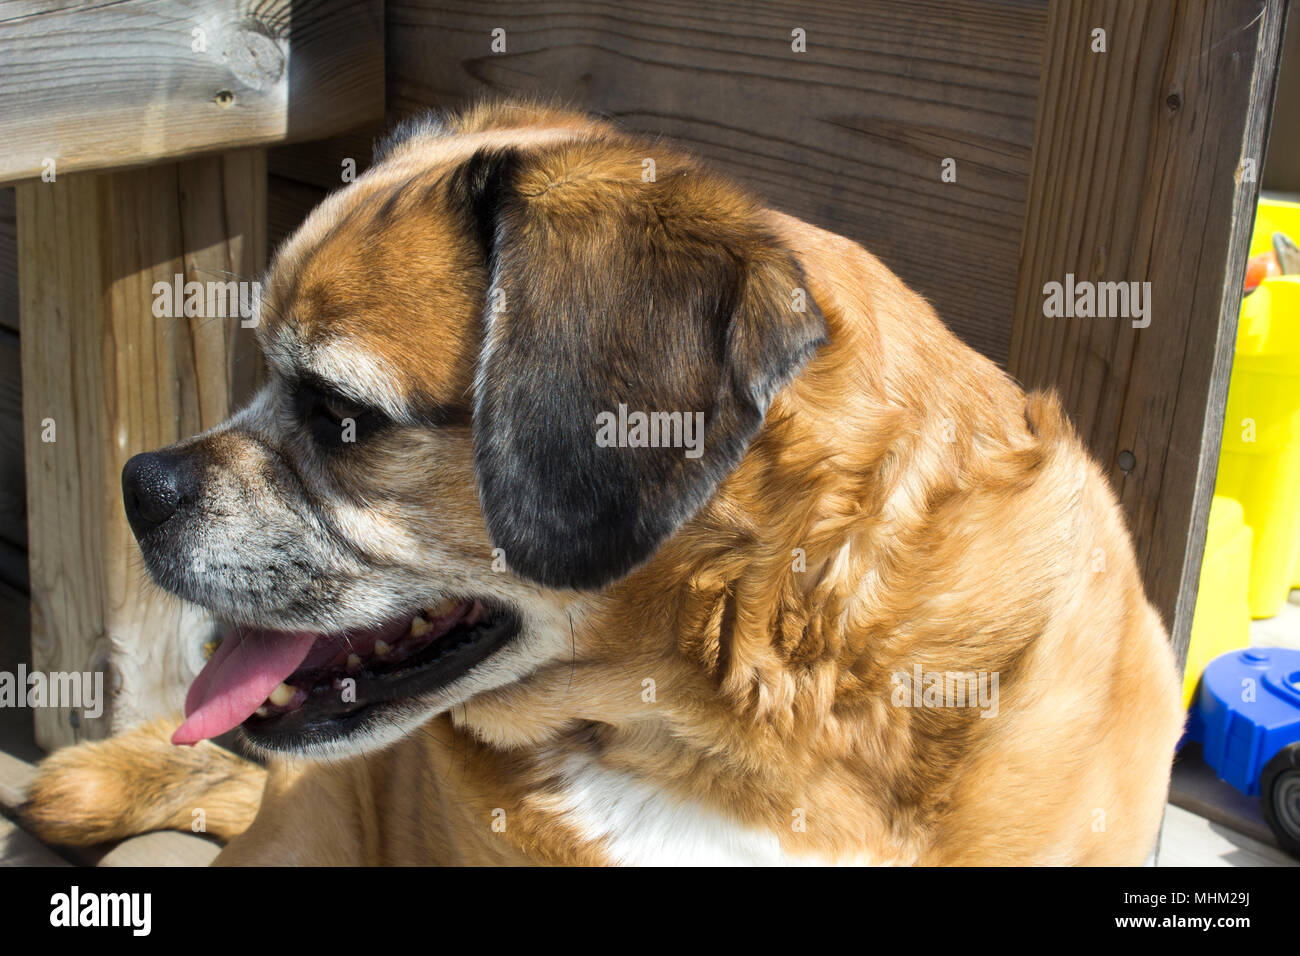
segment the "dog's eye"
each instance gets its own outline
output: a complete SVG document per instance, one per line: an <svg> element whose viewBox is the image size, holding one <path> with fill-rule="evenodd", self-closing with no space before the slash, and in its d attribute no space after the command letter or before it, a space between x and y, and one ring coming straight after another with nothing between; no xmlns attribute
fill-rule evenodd
<svg viewBox="0 0 1300 956"><path fill-rule="evenodd" d="M383 423L383 416L377 410L360 404L332 390L309 383L301 383L296 390L295 401L301 418L307 426L318 445L329 448L342 447L361 440L374 432Z"/></svg>
<svg viewBox="0 0 1300 956"><path fill-rule="evenodd" d="M313 417L323 417L336 425L343 426L349 418L354 421L366 413L366 409L341 397L322 394L316 398L312 411Z"/></svg>

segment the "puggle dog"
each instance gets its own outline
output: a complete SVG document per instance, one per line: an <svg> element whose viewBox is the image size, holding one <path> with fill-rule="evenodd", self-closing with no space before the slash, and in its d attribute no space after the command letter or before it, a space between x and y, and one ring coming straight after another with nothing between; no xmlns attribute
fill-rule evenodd
<svg viewBox="0 0 1300 956"><path fill-rule="evenodd" d="M236 626L190 687L183 724L160 722L52 755L29 792L26 823L50 842L90 843L190 823L200 807L229 864L1141 864L1154 846L1182 717L1175 664L1161 620L1147 601L1117 500L1050 395L1026 393L947 330L928 305L861 246L764 207L681 151L558 108L507 102L407 123L379 149L375 167L322 203L274 257L258 332L270 379L248 407L211 431L127 463L125 505L148 570L158 584ZM234 728L266 767L209 742Z"/></svg>

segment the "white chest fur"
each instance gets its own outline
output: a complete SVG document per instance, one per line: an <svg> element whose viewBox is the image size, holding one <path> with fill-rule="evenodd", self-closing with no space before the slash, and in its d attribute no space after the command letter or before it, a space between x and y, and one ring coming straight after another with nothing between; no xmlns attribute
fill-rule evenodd
<svg viewBox="0 0 1300 956"><path fill-rule="evenodd" d="M566 820L590 840L602 842L611 863L632 866L783 866L824 865L829 862L818 857L793 855L784 850L776 834L744 825L711 808L676 798L627 773L607 768L584 756L568 756L562 764L562 803ZM855 859L852 864L869 865L875 861Z"/></svg>

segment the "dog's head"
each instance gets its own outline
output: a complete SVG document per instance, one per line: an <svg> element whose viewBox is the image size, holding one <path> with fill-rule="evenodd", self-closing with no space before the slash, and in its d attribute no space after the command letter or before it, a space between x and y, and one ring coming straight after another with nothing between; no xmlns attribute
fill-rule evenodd
<svg viewBox="0 0 1300 956"><path fill-rule="evenodd" d="M214 736L240 723L249 741L266 749L329 754L390 742L439 712L571 654L572 626L587 601L652 557L701 507L744 457L775 395L824 340L825 327L789 251L765 228L763 213L734 187L677 152L636 140L581 116L486 110L456 120L411 124L385 146L375 168L319 206L271 265L258 333L270 379L248 408L205 434L129 461L123 476L127 513L151 574L162 586L238 625L191 687L181 742Z"/></svg>

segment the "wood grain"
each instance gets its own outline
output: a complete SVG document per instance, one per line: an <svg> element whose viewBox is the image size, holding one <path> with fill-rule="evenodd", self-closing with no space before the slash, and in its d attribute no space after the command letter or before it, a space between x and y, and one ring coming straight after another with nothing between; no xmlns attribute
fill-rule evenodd
<svg viewBox="0 0 1300 956"><path fill-rule="evenodd" d="M265 151L247 150L139 170L60 177L56 183L31 183L18 186L21 327L32 606L32 663L44 671L107 670L114 697L101 720L86 720L65 709L44 708L36 713L36 739L47 748L85 737L98 737L150 714L178 706L200 660L199 644L211 630L208 620L148 583L122 510L119 474L127 458L217 424L254 387L260 368L250 329L241 328L238 318L154 318L152 286L179 273L198 282L255 277L265 264ZM55 422L55 442L41 440L45 420Z"/></svg>
<svg viewBox="0 0 1300 956"><path fill-rule="evenodd" d="M0 188L0 328L18 332L18 301L15 200L13 188Z"/></svg>
<svg viewBox="0 0 1300 956"><path fill-rule="evenodd" d="M21 368L18 338L19 325L16 236L16 220L13 189L0 189L0 542L21 549L26 547L26 514L21 407ZM8 576L0 562L0 580L12 584L19 583Z"/></svg>
<svg viewBox="0 0 1300 956"><path fill-rule="evenodd" d="M14 332L0 327L0 541L21 549L26 547L27 540L23 434L22 425L21 366L19 336Z"/></svg>
<svg viewBox="0 0 1300 956"><path fill-rule="evenodd" d="M575 105L609 114L633 128L672 136L757 191L771 206L860 241L933 302L947 323L969 343L1001 364L1006 360L1047 9L1045 3L932 0L904 4L885 0L752 3L686 0L631 5L614 2L486 3L449 0L390 0L387 10L389 109L403 115L426 107L453 107L476 95L526 92L563 98ZM947 156L957 160L957 182L940 182L940 163ZM506 53L491 52L491 30L506 30ZM807 53L792 52L791 32L806 31Z"/></svg>
<svg viewBox="0 0 1300 956"><path fill-rule="evenodd" d="M1292 12L1287 21L1278 73L1278 82L1261 185L1266 190L1300 193L1300 13Z"/></svg>
<svg viewBox="0 0 1300 956"><path fill-rule="evenodd" d="M311 185L327 193L344 187L344 160L351 160L358 176L371 165L374 142L385 133L385 124L380 123L319 141L278 146L268 150L268 167L272 176Z"/></svg>
<svg viewBox="0 0 1300 956"><path fill-rule="evenodd" d="M64 867L72 865L5 818L0 817L0 867L17 866Z"/></svg>
<svg viewBox="0 0 1300 956"><path fill-rule="evenodd" d="M221 845L205 837L189 833L172 831L156 831L124 840L103 854L94 864L99 867L200 867L210 865L221 850Z"/></svg>
<svg viewBox="0 0 1300 956"><path fill-rule="evenodd" d="M1185 654L1217 460L1247 245L1258 184L1239 180L1241 157L1260 158L1272 98L1283 8L1282 0L1221 0L1200 4L1137 0L1087 0L1052 4L1011 347L1010 370L1028 386L1054 386L1091 449L1107 467L1129 518L1150 597L1165 617L1180 655ZM1150 281L1152 307L1149 328L1134 328L1130 319L1044 317L1044 284L1067 276L1094 281ZM1107 31L1108 53L1090 52L1091 30Z"/></svg>
<svg viewBox="0 0 1300 956"><path fill-rule="evenodd" d="M0 73L0 183L41 176L46 159L54 159L57 174L128 166L220 149L321 138L379 119L384 109L383 18L381 0L129 0L125 2L6 0L0 3L0 43L5 67Z"/></svg>
<svg viewBox="0 0 1300 956"><path fill-rule="evenodd" d="M26 760L12 755L7 748L0 751L0 809L10 812L15 811L23 802L27 790L35 776L35 768Z"/></svg>
<svg viewBox="0 0 1300 956"><path fill-rule="evenodd" d="M33 710L26 707L0 707L0 810L9 808L12 791L21 782L14 772L19 768L12 761L31 761L39 759L41 753L35 744L33 729ZM20 664L30 666L30 630L29 599L26 593L0 580L0 671L15 675Z"/></svg>
<svg viewBox="0 0 1300 956"><path fill-rule="evenodd" d="M310 211L327 195L326 191L310 184L270 175L268 182L268 248L272 253L295 232Z"/></svg>

